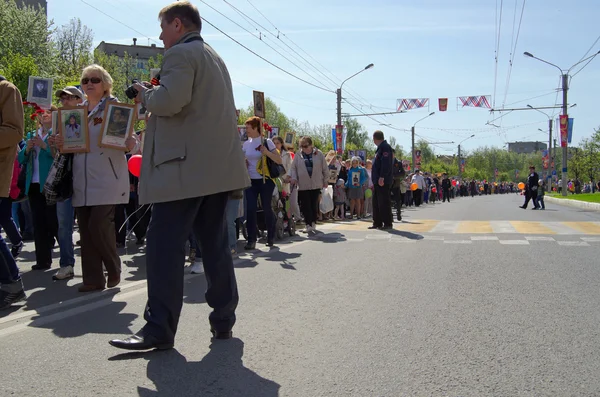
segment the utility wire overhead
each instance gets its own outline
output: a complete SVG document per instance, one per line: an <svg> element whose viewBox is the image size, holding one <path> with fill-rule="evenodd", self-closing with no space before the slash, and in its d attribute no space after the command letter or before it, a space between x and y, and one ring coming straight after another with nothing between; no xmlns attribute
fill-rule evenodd
<svg viewBox="0 0 600 397"><path fill-rule="evenodd" d="M247 15L241 10L226 0L222 1L231 8L238 14L261 35L261 40L268 36L272 36L277 46L295 58L298 62L303 64L314 70L319 74L323 75L322 72L298 53L286 43L280 39L279 30L276 36L270 30L252 18ZM314 79L324 86L330 88L328 84L321 80L311 76ZM337 89L337 84L333 81L333 86ZM256 9L257 9L254 5L250 4ZM258 11L263 17L264 15ZM283 48L284 45L288 48ZM329 80L328 76L324 75Z"/></svg>
<svg viewBox="0 0 600 397"><path fill-rule="evenodd" d="M245 31L255 38L259 39L260 41L283 58L296 67L301 71L311 78L312 80L318 84L326 86L324 83L302 68L295 62L291 60L276 49L266 41L266 34L264 37L260 35L260 31L257 30L259 34L257 35L242 26L231 18L226 15L220 11L203 0L198 0L204 4L208 7L237 26Z"/></svg>
<svg viewBox="0 0 600 397"><path fill-rule="evenodd" d="M227 37L251 53L279 70L292 77L309 85L327 92L335 92L326 88L319 86L308 81L302 78L297 76L275 64L257 53L241 43L210 22L206 18L202 17L202 20Z"/></svg>
<svg viewBox="0 0 600 397"><path fill-rule="evenodd" d="M503 108L507 98L512 71L513 64L519 37L522 24L523 17L526 1L527 0L523 0L519 22L517 31L516 38L514 37L517 9L518 0L515 0L515 10L513 24L513 40L511 44L511 52L509 56L509 68L507 73L507 77L505 89L505 94L503 102Z"/></svg>

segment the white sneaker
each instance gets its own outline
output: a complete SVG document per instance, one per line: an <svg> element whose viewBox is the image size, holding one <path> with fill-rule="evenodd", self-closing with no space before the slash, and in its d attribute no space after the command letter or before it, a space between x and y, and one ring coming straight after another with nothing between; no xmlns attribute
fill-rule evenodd
<svg viewBox="0 0 600 397"><path fill-rule="evenodd" d="M204 273L203 264L201 260L199 261L194 263L191 267L191 274L199 274Z"/></svg>
<svg viewBox="0 0 600 397"><path fill-rule="evenodd" d="M74 270L72 266L67 266L65 267L61 267L53 277L54 280L62 280L69 279L73 277L74 277Z"/></svg>

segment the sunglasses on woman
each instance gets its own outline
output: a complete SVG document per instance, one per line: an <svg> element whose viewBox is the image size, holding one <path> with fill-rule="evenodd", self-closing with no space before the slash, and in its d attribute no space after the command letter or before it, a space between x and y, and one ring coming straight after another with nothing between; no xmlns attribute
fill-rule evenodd
<svg viewBox="0 0 600 397"><path fill-rule="evenodd" d="M95 77L91 77L93 78L82 78L81 80L81 84L84 85L89 83L90 82L94 84L98 84L102 82L102 79Z"/></svg>

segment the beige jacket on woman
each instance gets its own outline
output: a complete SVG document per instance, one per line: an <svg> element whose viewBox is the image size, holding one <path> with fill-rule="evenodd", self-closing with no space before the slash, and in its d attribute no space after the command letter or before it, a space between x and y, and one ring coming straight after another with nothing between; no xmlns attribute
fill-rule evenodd
<svg viewBox="0 0 600 397"><path fill-rule="evenodd" d="M298 191L322 189L328 180L329 172L324 155L321 151L315 149L313 153L313 165L312 178L308 173L304 160L302 156L302 151L297 152L292 163L290 172L289 173L292 179L298 181Z"/></svg>

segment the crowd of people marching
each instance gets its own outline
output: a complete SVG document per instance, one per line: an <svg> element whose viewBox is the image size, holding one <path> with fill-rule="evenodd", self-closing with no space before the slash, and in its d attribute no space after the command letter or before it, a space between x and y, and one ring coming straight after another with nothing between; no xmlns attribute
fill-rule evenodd
<svg viewBox="0 0 600 397"><path fill-rule="evenodd" d="M202 23L197 8L187 1L171 3L160 11L161 37L166 50L160 75L150 83L135 83L135 102L147 109L145 132L128 136L122 149L100 146L101 129L110 105L119 102L113 92L113 79L103 67L95 64L83 68L79 87L70 86L56 91L56 102L62 107L82 107L88 114L89 149L80 153L62 153L65 137L53 129L52 114L58 107L35 110L36 129L25 133L22 96L17 87L0 76L0 222L12 249L0 235L0 310L27 298L16 259L20 256L24 241L33 239L36 254L32 271L44 271L54 267L53 250L59 248L58 270L51 275L58 282L74 277L75 246L80 246L82 282L79 292L94 292L118 286L121 281L121 261L119 249L127 244L127 234L134 233L136 245L145 246L148 301L144 314L146 324L135 336L109 341L113 347L134 350L172 348L183 299L183 277L187 241L192 273L203 272L207 280L206 302L213 310L209 317L213 338L230 339L239 298L232 257L237 254L239 229L246 230L245 251L256 250L259 235L266 231L265 246L274 246L281 213L275 214L272 202L285 203L287 223L302 224L302 233L317 234L317 221L370 218L370 229L393 229L393 207L398 221L402 219L401 206L415 206L467 196L513 192L514 184L464 181L447 176L405 170L381 131L373 132L373 141L377 149L372 159L348 158L316 148L309 136L300 137L297 149L286 145L279 136L267 140L261 118L252 117L245 121L247 135L239 137L231 81L224 61L200 36ZM141 154L143 160L135 173L131 167L132 160ZM75 224L78 229L80 240L73 242Z"/></svg>

